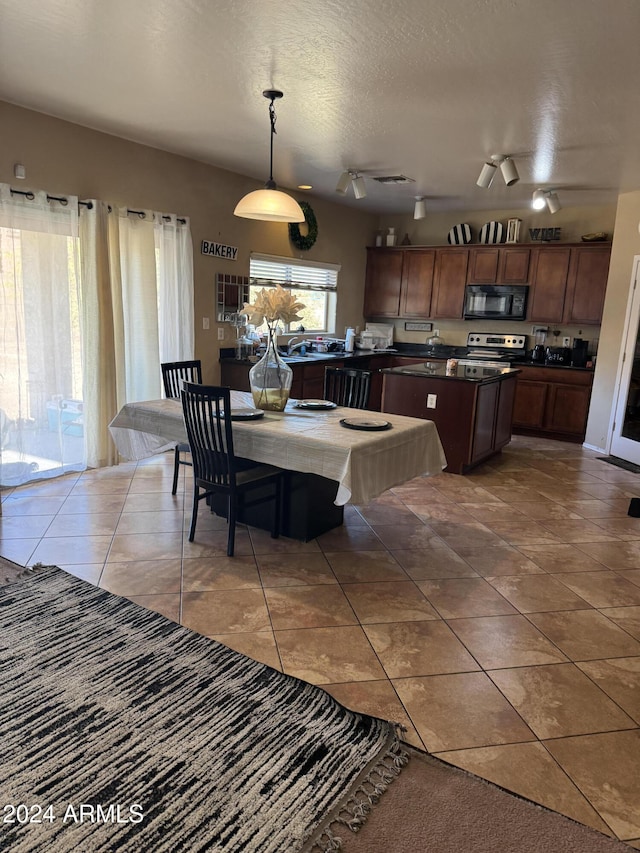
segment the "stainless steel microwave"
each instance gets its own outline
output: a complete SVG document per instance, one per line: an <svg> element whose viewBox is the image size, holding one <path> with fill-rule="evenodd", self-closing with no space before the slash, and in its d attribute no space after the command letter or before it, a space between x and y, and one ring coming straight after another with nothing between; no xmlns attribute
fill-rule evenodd
<svg viewBox="0 0 640 853"><path fill-rule="evenodd" d="M464 319L502 320L523 321L526 317L528 290L528 285L498 285L470 284L465 287Z"/></svg>

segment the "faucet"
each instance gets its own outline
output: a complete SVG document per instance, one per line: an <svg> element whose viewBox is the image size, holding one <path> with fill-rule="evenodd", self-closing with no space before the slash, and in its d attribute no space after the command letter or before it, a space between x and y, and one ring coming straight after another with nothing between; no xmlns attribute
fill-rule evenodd
<svg viewBox="0 0 640 853"><path fill-rule="evenodd" d="M295 350L307 345L305 340L303 340L297 343L292 343L298 339L295 337L290 339L288 343L287 354L291 355Z"/></svg>

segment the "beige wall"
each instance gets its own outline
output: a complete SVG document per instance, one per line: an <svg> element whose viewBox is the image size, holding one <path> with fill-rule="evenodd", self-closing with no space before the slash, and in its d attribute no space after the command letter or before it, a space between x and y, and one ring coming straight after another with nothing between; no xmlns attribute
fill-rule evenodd
<svg viewBox="0 0 640 853"><path fill-rule="evenodd" d="M289 241L287 224L257 222L232 216L236 202L246 193L261 186L257 181L208 165L0 102L0 124L3 140L0 150L0 180L20 189L43 189L52 194L73 194L83 198L100 198L114 205L160 210L190 217L194 249L196 356L202 359L206 382L217 382L219 350L215 306L215 276L218 271L247 275L250 251L341 264L336 332L341 334L347 325L361 325L366 259L365 246L371 243L378 218L298 192L292 194L311 203L318 222L320 236L309 252L295 252ZM200 245L203 238L239 247L238 260L234 262L219 260L200 254ZM28 179L19 182L12 176L15 162L25 165ZM235 338L235 330L223 323L226 338L221 346L231 346ZM202 317L210 317L210 331L202 330Z"/></svg>
<svg viewBox="0 0 640 853"><path fill-rule="evenodd" d="M640 218L640 191L619 195L609 274L595 375L585 443L604 451L609 449L610 435L610 418L615 396L618 365L621 350L634 256L640 254L640 236L637 229Z"/></svg>

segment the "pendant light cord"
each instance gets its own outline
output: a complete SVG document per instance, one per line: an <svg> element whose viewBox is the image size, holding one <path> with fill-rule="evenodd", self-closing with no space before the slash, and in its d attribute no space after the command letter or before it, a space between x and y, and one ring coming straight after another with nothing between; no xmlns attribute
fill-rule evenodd
<svg viewBox="0 0 640 853"><path fill-rule="evenodd" d="M270 135L270 174L269 179L265 186L269 189L275 189L276 185L273 176L273 138L276 133L276 116L274 104L275 96L272 96L269 107L270 127L271 130Z"/></svg>

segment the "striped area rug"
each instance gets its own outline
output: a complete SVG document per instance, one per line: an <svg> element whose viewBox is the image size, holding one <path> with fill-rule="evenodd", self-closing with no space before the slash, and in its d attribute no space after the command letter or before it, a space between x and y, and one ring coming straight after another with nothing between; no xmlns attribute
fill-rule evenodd
<svg viewBox="0 0 640 853"><path fill-rule="evenodd" d="M391 723L347 711L321 689L269 668L117 596L94 587L50 566L0 588L0 723L2 758L0 765L0 848L17 853L81 851L85 853L173 853L203 851L238 853L285 853L339 850L341 829L359 829L371 807L408 760Z"/></svg>

